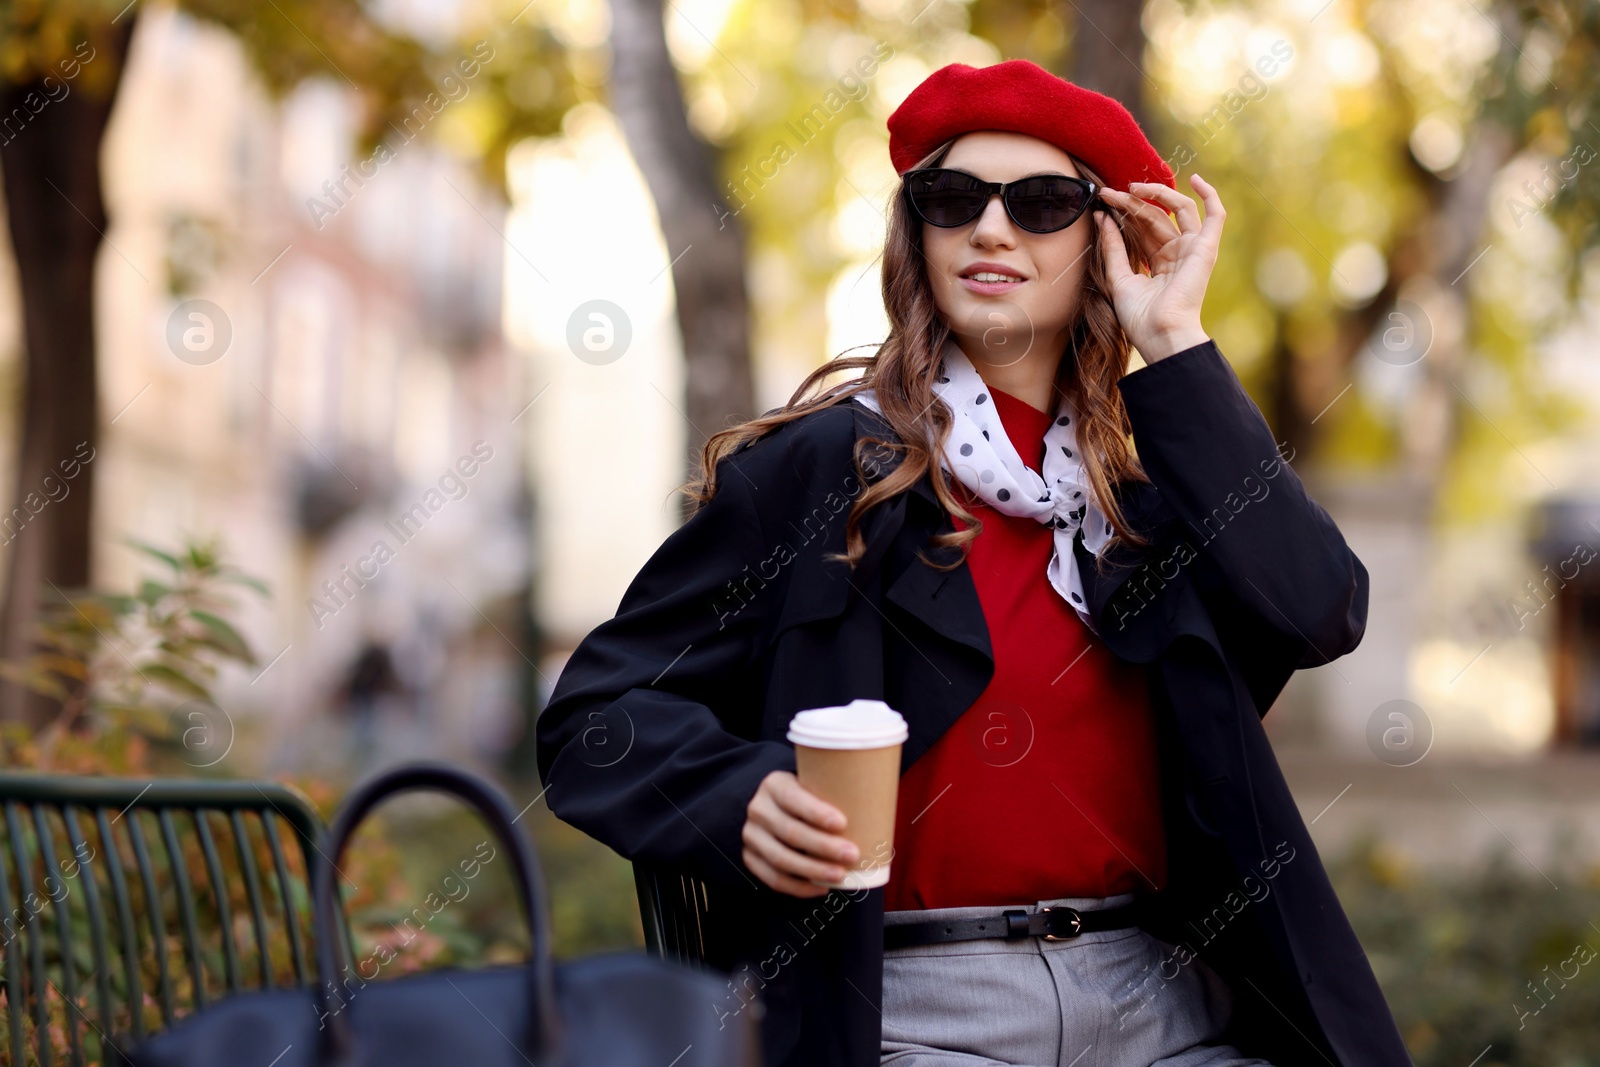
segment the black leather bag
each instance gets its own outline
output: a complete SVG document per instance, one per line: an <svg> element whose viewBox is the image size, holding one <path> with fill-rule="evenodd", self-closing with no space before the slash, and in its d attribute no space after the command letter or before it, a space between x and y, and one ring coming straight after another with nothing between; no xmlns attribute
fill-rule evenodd
<svg viewBox="0 0 1600 1067"><path fill-rule="evenodd" d="M330 826L312 880L319 988L258 991L228 997L194 1013L118 1060L136 1067L218 1067L255 1064L259 1067L567 1067L668 1067L758 1067L760 1046L753 1017L745 1014L725 1025L718 1007L726 998L725 980L637 952L615 952L553 964L545 889L532 847L514 824L516 815L502 793L479 777L441 764L411 764L381 774L348 796ZM334 873L353 830L377 803L395 793L417 789L442 790L477 808L508 852L532 934L533 955L528 963L474 970L442 970L362 983L335 963L343 945L335 920Z"/></svg>

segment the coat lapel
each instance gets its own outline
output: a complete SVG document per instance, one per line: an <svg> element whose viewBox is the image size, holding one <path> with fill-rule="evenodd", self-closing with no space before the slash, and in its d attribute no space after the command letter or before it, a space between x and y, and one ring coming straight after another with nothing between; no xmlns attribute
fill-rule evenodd
<svg viewBox="0 0 1600 1067"><path fill-rule="evenodd" d="M1120 587L1147 563L1159 558L1164 553L1160 535L1165 531L1164 520L1170 513L1156 488L1148 483L1121 483L1118 498L1128 522L1151 538L1151 543L1142 547L1117 543L1097 561L1084 545L1081 535L1074 540L1074 548L1090 611L1098 626L1109 603Z"/></svg>
<svg viewBox="0 0 1600 1067"><path fill-rule="evenodd" d="M1117 656L1132 662L1154 661L1172 635L1170 601L1158 595L1164 586L1159 569L1172 552L1174 534L1181 535L1182 525L1153 484L1144 482L1118 483L1118 500L1128 522L1150 540L1144 547L1117 543L1097 561L1078 537L1074 544L1080 575L1099 637Z"/></svg>
<svg viewBox="0 0 1600 1067"><path fill-rule="evenodd" d="M946 638L971 648L993 662L992 644L970 569L964 560L956 568L941 570L914 557L911 562L885 591L885 597ZM928 545L924 551L935 563L945 564L955 559L956 550ZM918 527L930 533L955 530L947 514L938 510L946 518L942 526L927 524L928 511L924 507Z"/></svg>
<svg viewBox="0 0 1600 1067"><path fill-rule="evenodd" d="M873 536L887 540L908 535L910 561L885 589L885 598L911 614L937 633L980 653L993 664L992 646L973 578L965 561L953 569L939 569L917 557L917 550L942 567L957 558L956 550L939 548L927 542L936 533L954 531L954 525L933 489L930 472L926 472L907 492L876 510L892 510L892 518L882 523ZM857 438L869 436L892 441L900 440L891 425L882 416L859 402L851 401L857 418ZM882 476L887 476L900 461L897 455L889 459Z"/></svg>
<svg viewBox="0 0 1600 1067"><path fill-rule="evenodd" d="M1085 548L1081 535L1074 542L1080 574L1099 635L1111 651L1127 662L1154 662L1176 637L1194 635L1221 652L1219 639L1201 600L1173 553L1188 535L1188 529L1153 483L1127 480L1116 484L1117 499L1127 521L1149 539L1145 546L1117 545L1098 562ZM914 557L886 589L885 597L942 636L980 653L993 664L992 644L970 568L964 560L952 570L940 570ZM946 562L956 557L955 548L939 549L927 542L937 532L954 532L954 523L936 496L929 471L898 499L873 510L887 513L870 529L868 545L909 535L934 562ZM856 402L857 435L896 439L889 424L869 408ZM827 596L828 606L843 611L843 599Z"/></svg>

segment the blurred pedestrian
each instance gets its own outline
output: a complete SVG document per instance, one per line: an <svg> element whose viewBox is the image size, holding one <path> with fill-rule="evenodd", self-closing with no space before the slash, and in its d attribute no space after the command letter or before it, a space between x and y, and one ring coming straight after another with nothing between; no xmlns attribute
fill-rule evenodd
<svg viewBox="0 0 1600 1067"><path fill-rule="evenodd" d="M348 719L348 743L351 766L360 769L370 768L378 759L380 719L393 720L403 709L405 688L395 671L390 652L386 645L368 641L362 647L349 671L347 679L341 690L339 707Z"/></svg>

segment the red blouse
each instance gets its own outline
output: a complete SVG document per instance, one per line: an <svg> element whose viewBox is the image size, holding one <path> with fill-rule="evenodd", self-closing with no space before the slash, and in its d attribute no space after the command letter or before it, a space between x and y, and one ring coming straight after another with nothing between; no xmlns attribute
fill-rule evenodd
<svg viewBox="0 0 1600 1067"><path fill-rule="evenodd" d="M885 910L1021 904L1067 896L1103 897L1127 891L1159 889L1167 878L1156 739L1143 667L1116 658L1045 579L1053 548L1053 529L1033 519L999 513L954 482L966 507L984 523L967 556L995 652L995 675L973 706L901 777L893 854ZM1051 415L990 386L1003 427L1025 463L1039 472Z"/></svg>

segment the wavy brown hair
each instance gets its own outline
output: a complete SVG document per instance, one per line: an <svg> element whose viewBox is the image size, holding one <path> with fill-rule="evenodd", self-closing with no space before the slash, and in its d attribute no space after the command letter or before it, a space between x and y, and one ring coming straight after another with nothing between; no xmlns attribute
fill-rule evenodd
<svg viewBox="0 0 1600 1067"><path fill-rule="evenodd" d="M932 391L942 348L951 331L938 310L922 249L922 223L909 209L900 184L891 199L883 257L882 290L891 332L873 356L839 356L809 373L784 407L711 435L701 450L699 477L682 488L702 506L716 493L716 464L729 453L787 423L843 402L864 388L874 388L883 415L899 440L862 437L853 449L856 472L866 487L856 498L846 519L846 552L829 556L855 566L866 546L859 527L866 511L912 488L926 473L945 510L961 518L968 528L932 537L934 545L960 547L960 556L940 569L958 567L982 523L964 508L951 489L949 476L936 460L952 427L951 410ZM1079 447L1097 499L1113 528L1112 543L1147 544L1147 539L1127 523L1111 487L1116 481L1149 481L1131 447L1131 428L1117 383L1127 370L1131 347L1115 315L1100 250L1099 228L1091 224L1087 274L1066 352L1059 362L1054 393L1070 397L1079 414ZM887 476L873 482L866 469L878 472L886 450L904 457ZM808 399L806 395L832 374L859 369L865 373L835 384ZM1119 212L1110 213L1123 230L1135 271L1146 268L1136 242L1127 234ZM918 168L939 165L955 142L951 139L917 164ZM1070 157L1083 177L1105 184L1078 158Z"/></svg>

